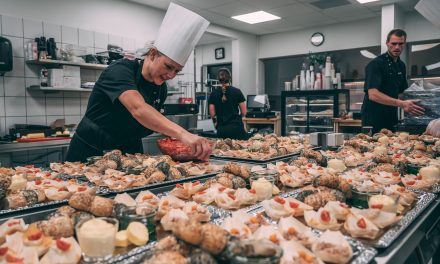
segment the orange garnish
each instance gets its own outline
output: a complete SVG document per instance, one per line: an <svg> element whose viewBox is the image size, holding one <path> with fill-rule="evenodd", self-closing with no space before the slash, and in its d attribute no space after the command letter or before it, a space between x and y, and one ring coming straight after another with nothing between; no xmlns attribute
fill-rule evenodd
<svg viewBox="0 0 440 264"><path fill-rule="evenodd" d="M296 235L297 233L296 229L292 227L289 227L287 231L287 234L292 235Z"/></svg>
<svg viewBox="0 0 440 264"><path fill-rule="evenodd" d="M278 203L283 204L285 203L285 200L282 198L278 196L277 195L274 199L274 201Z"/></svg>
<svg viewBox="0 0 440 264"><path fill-rule="evenodd" d="M231 234L234 235L239 235L239 230L235 228L232 228L230 231Z"/></svg>
<svg viewBox="0 0 440 264"><path fill-rule="evenodd" d="M375 204L371 206L371 208L378 209L382 209L383 207L383 205L381 204Z"/></svg>
<svg viewBox="0 0 440 264"><path fill-rule="evenodd" d="M299 208L299 205L301 204L294 202L289 202L289 206L294 209Z"/></svg>

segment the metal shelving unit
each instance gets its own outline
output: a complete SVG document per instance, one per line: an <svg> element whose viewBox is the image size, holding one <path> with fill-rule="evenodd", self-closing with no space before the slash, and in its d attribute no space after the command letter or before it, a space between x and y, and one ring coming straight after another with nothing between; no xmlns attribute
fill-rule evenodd
<svg viewBox="0 0 440 264"><path fill-rule="evenodd" d="M349 89L334 89L332 90L296 91L283 91L281 94L281 115L282 135L287 135L292 132L311 133L309 132L329 131L333 131L333 118L337 117L344 111L348 112L350 104Z"/></svg>
<svg viewBox="0 0 440 264"><path fill-rule="evenodd" d="M26 63L29 64L37 65L50 66L48 65L56 66L63 65L78 66L84 69L103 70L109 66L107 65L99 64L85 63L81 63L68 61L58 60L45 59L42 59L38 60L27 60Z"/></svg>

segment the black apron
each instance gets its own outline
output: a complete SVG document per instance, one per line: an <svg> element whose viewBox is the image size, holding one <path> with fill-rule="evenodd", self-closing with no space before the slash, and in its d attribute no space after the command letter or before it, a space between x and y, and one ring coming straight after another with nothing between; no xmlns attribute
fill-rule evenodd
<svg viewBox="0 0 440 264"><path fill-rule="evenodd" d="M217 136L220 138L227 138L241 140L246 140L250 137L249 136L245 131L243 122L240 119L239 121L235 121L227 124L222 125L218 125L216 129L217 129Z"/></svg>
<svg viewBox="0 0 440 264"><path fill-rule="evenodd" d="M127 138L116 138L102 128L86 116L84 116L78 126L70 143L66 159L68 161L78 161L85 162L89 156L101 156L104 152L109 150L118 149L125 153L143 153L142 140L140 139L154 132L146 128L144 134L141 138L140 135L136 135L136 137L131 137L127 134ZM135 73L137 73L137 83L139 83L139 78L143 78L139 75L140 70L138 62L133 68ZM143 125L140 129L144 128Z"/></svg>

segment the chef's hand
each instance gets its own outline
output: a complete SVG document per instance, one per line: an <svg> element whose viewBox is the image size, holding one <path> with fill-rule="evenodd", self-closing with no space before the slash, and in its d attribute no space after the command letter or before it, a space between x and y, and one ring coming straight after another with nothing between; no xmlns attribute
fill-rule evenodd
<svg viewBox="0 0 440 264"><path fill-rule="evenodd" d="M401 106L404 110L406 112L414 115L417 116L423 115L425 110L424 108L416 104L416 103L420 101L421 100L404 100L406 101L402 101L402 106Z"/></svg>
<svg viewBox="0 0 440 264"><path fill-rule="evenodd" d="M180 140L184 143L190 146L191 146L192 154L198 159L206 161L209 157L212 151L212 147L209 141L205 138L196 135L191 133L185 133L185 134Z"/></svg>

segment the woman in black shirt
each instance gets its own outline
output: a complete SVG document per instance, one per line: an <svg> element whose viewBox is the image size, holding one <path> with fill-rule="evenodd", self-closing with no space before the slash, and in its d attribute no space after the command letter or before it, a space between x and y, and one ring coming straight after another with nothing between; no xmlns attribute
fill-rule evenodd
<svg viewBox="0 0 440 264"><path fill-rule="evenodd" d="M242 139L248 139L248 134L246 133L242 119L246 114L246 107L244 95L238 88L231 86L231 82L232 80L230 70L223 68L218 71L217 78L222 86L212 92L209 98L209 112L212 119L217 130L217 136L221 138Z"/></svg>

